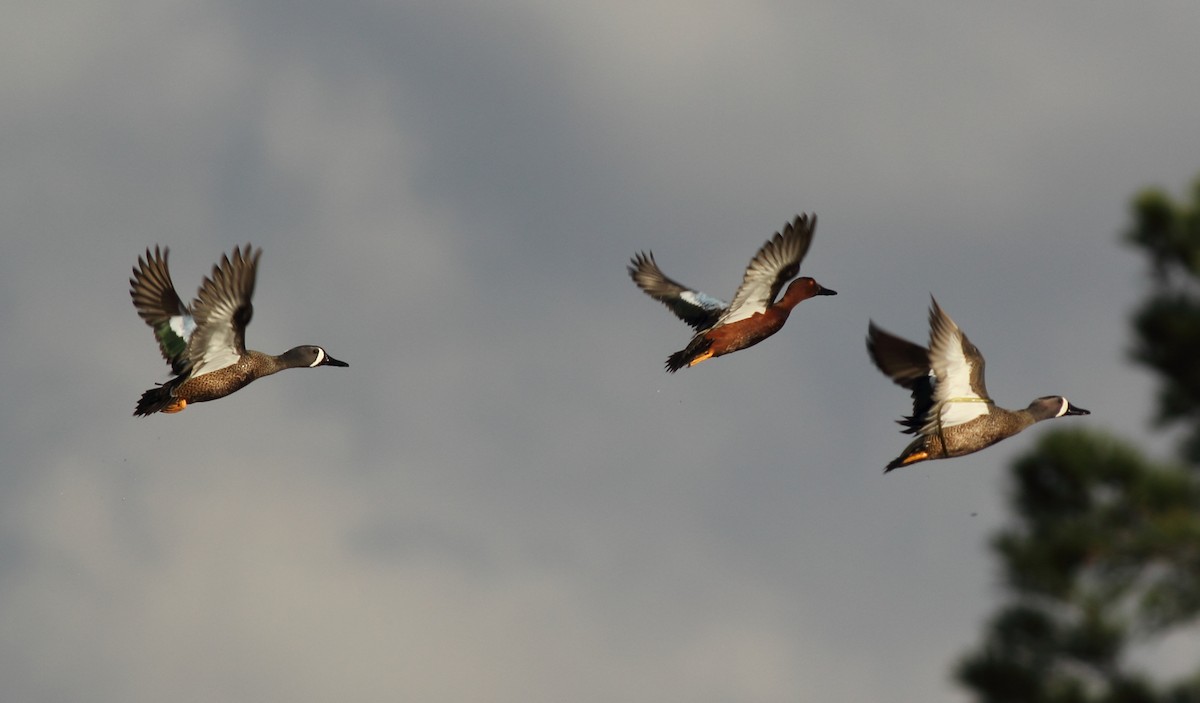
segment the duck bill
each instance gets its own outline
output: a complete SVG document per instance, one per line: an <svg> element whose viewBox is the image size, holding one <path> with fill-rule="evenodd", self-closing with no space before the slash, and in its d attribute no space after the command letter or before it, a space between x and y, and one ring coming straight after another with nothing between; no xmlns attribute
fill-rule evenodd
<svg viewBox="0 0 1200 703"><path fill-rule="evenodd" d="M818 290L814 295L821 296L830 296L837 295L837 291L820 286Z"/></svg>
<svg viewBox="0 0 1200 703"><path fill-rule="evenodd" d="M1068 407L1064 414L1065 415L1089 415L1090 411L1074 405L1068 403Z"/></svg>
<svg viewBox="0 0 1200 703"><path fill-rule="evenodd" d="M341 361L330 356L326 355L326 357L321 365L327 365L337 367L347 367L350 365L348 363Z"/></svg>

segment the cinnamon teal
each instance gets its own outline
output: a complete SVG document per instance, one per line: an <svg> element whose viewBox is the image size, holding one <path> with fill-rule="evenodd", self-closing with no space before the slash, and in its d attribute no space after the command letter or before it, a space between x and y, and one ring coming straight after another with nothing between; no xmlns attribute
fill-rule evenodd
<svg viewBox="0 0 1200 703"><path fill-rule="evenodd" d="M800 214L759 249L746 268L743 279L730 304L685 286L665 276L656 263L652 253L640 253L632 258L628 271L634 282L651 297L663 303L677 316L696 330L696 334L684 349L670 356L665 364L667 371L672 373L714 357L725 355L754 345L771 336L783 327L793 308L802 301L817 296L836 295L836 291L823 287L810 277L793 279L781 299L775 300L784 283L796 276L813 238L817 216Z"/></svg>
<svg viewBox="0 0 1200 703"><path fill-rule="evenodd" d="M929 348L925 348L884 331L871 322L867 339L868 352L877 367L897 384L912 391L913 414L897 422L906 428L901 432L917 435L900 456L888 464L884 472L923 461L961 456L981 450L1018 433L1036 422L1068 415L1089 415L1089 411L1071 404L1063 396L1046 396L1035 399L1025 409L1009 410L996 406L988 394L984 378L985 358L932 297Z"/></svg>
<svg viewBox="0 0 1200 703"><path fill-rule="evenodd" d="M257 379L290 368L311 368L321 366L348 367L346 363L329 356L322 347L310 345L299 346L276 356L245 349L244 333L253 313L252 298L261 248L252 252L248 244L243 250L235 248L231 257L224 256L204 280L190 308L184 305L175 290L168 267L168 249L147 251L133 270L130 293L137 312L153 330L161 351L176 377L166 383L144 392L136 407L134 416L145 416L158 412L173 413L181 411L189 404L214 400L229 395Z"/></svg>

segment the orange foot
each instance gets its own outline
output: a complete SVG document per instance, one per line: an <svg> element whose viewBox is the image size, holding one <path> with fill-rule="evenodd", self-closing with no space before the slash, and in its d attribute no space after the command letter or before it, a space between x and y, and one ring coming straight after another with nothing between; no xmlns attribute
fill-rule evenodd
<svg viewBox="0 0 1200 703"><path fill-rule="evenodd" d="M187 400L176 398L160 412L167 413L175 413L183 411L187 405Z"/></svg>
<svg viewBox="0 0 1200 703"><path fill-rule="evenodd" d="M711 349L709 349L689 362L688 365L690 367L694 366L708 359L713 357L713 353Z"/></svg>
<svg viewBox="0 0 1200 703"><path fill-rule="evenodd" d="M918 451L911 454L904 458L901 465L907 465L928 459L929 457L928 453L924 451Z"/></svg>

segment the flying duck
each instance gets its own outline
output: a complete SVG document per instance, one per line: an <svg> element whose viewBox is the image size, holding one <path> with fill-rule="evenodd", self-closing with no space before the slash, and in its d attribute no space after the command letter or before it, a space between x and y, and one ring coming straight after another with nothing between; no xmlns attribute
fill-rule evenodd
<svg viewBox="0 0 1200 703"><path fill-rule="evenodd" d="M870 321L866 347L876 366L895 383L912 391L913 414L897 422L905 427L903 433L917 435L900 456L888 464L884 472L923 461L961 456L981 450L1016 434L1038 421L1070 415L1089 415L1089 411L1071 404L1063 396L1046 396L1035 399L1025 409L1009 410L996 406L988 394L984 379L985 360L979 350L931 296L929 349L925 348L886 332Z"/></svg>
<svg viewBox="0 0 1200 703"><path fill-rule="evenodd" d="M147 416L157 412L174 413L182 411L188 404L209 401L227 396L259 378L290 368L314 368L320 366L348 367L346 363L329 356L322 347L311 345L298 346L276 356L245 349L244 332L253 315L252 299L261 249L252 251L247 244L244 249L235 248L231 257L224 256L204 280L191 307L185 306L175 290L168 267L168 248L147 250L145 257L140 257L130 280L130 294L139 315L153 330L163 356L176 376L169 381L144 392L136 407L134 416Z"/></svg>
<svg viewBox="0 0 1200 703"><path fill-rule="evenodd" d="M776 297L784 284L798 274L800 265L810 246L817 222L816 215L800 214L759 249L746 268L743 279L730 304L685 286L667 277L659 268L652 253L639 253L632 258L628 270L632 279L645 293L664 304L677 316L697 331L685 349L670 356L665 365L667 371L672 373L711 358L731 353L757 344L782 328L793 308L802 301L817 296L836 295L836 291L824 287L809 277L795 278L777 302Z"/></svg>

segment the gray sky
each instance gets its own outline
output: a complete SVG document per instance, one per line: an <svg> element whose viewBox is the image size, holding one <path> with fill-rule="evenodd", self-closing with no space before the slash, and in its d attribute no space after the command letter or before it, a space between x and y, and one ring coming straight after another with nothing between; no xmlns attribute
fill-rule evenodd
<svg viewBox="0 0 1200 703"><path fill-rule="evenodd" d="M11 701L404 701L443 702L962 701L948 673L1002 593L986 541L1005 520L1006 466L1049 428L1039 427L976 456L880 474L906 443L893 421L909 410L908 396L871 367L862 344L868 321L921 341L931 292L987 355L991 395L1009 407L1055 392L1094 412L1057 425L1111 429L1138 441L1149 433L1152 379L1126 361L1129 313L1145 286L1143 260L1118 243L1131 195L1150 184L1181 191L1196 172L1200 6L1188 3L772 3L575 3L163 2L18 2L0 26L0 166L4 256L0 257L0 349L0 678ZM351 368L287 373L177 416L130 417L137 396L168 372L126 292L130 268L147 245L169 245L179 293L189 298L218 256L246 240L264 248L248 345L274 354L299 343L320 343ZM841 294L802 303L784 330L761 346L669 376L662 360L685 345L690 330L629 282L624 265L635 251L652 248L668 276L727 299L756 248L798 211L816 211L821 222L803 271ZM1161 668L1195 660L1181 643L1156 652Z"/></svg>

